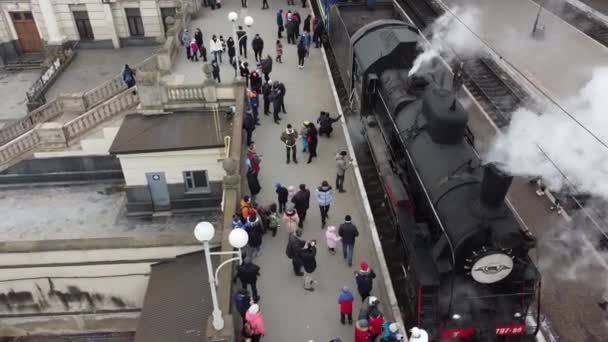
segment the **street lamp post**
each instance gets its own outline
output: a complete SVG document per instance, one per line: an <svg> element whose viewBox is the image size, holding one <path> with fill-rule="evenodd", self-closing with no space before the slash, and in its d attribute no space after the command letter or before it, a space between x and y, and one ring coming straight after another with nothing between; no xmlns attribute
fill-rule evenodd
<svg viewBox="0 0 608 342"><path fill-rule="evenodd" d="M216 288L218 285L217 277L220 269L225 265L231 262L238 260L240 265L242 262L242 255L240 249L246 246L248 241L248 235L246 231L242 229L236 229L232 230L229 236L229 242L231 246L238 249L237 251L211 252L209 243L213 238L215 233L215 229L211 223L207 222L199 222L194 229L194 234L197 240L203 243L209 282L211 291L213 310L212 314L213 318L213 327L218 331L224 328L224 322L221 311L219 307ZM236 257L231 258L221 263L214 272L211 257L213 255L236 255Z"/></svg>
<svg viewBox="0 0 608 342"><path fill-rule="evenodd" d="M237 27L238 15L235 11L228 13L228 18L231 23L232 21L233 33L233 39L235 43L235 54L237 70L236 75L237 81L241 78L239 70L240 66L239 54L236 53L236 49L239 45L241 39L247 36L247 34L239 39L237 35ZM253 18L250 16L246 16L244 19L244 23L248 28L252 26L254 22Z"/></svg>

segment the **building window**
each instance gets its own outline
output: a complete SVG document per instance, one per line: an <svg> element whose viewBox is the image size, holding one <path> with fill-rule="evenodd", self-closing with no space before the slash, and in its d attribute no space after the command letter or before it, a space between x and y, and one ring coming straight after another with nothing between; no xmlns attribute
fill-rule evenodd
<svg viewBox="0 0 608 342"><path fill-rule="evenodd" d="M73 14L77 28L79 34L80 40L94 40L94 37L87 11L73 11Z"/></svg>
<svg viewBox="0 0 608 342"><path fill-rule="evenodd" d="M144 36L144 30L143 23L139 8L126 8L125 11L126 13L129 30L131 36Z"/></svg>
<svg viewBox="0 0 608 342"><path fill-rule="evenodd" d="M199 170L195 171L184 171L183 174L185 187L187 192L206 192L209 190L209 186L207 174L207 170Z"/></svg>
<svg viewBox="0 0 608 342"><path fill-rule="evenodd" d="M166 18L171 17L175 19L176 11L175 7L171 7L167 8L161 8L161 16L163 24L163 26L165 34L166 35L168 28L166 22Z"/></svg>

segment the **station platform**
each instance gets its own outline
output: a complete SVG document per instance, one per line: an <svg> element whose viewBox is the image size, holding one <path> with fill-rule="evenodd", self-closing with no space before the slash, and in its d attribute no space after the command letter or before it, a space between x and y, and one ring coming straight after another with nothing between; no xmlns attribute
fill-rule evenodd
<svg viewBox="0 0 608 342"><path fill-rule="evenodd" d="M531 35L539 6L530 0L495 1L491 0L443 0L444 4L453 9L457 7L464 8L473 7L479 10L479 15L461 19L470 27L477 27L475 33L540 89L568 109L566 100L575 95L591 78L593 69L608 66L608 49L598 43L550 12L542 9L539 24L545 26L545 37L541 39L533 39ZM477 23L470 22L477 19Z"/></svg>
<svg viewBox="0 0 608 342"><path fill-rule="evenodd" d="M328 225L340 225L346 214L350 215L360 234L355 246L353 267L349 269L341 255L341 246L333 256L326 250L325 231L321 229L320 213L314 195L315 190L325 179L334 187L336 172L335 155L342 150L350 150L341 122L335 123L332 138L320 137L316 158L307 165L308 154L303 154L298 141L298 164L286 164L284 147L279 137L289 122L299 130L304 121L316 122L320 111L326 111L336 115L338 109L321 49L312 48L303 69L298 69L296 46L287 44L286 35L283 34L284 51L282 64L274 63L270 78L284 83L286 87L286 114L281 114L281 125L274 124L272 116L264 116L260 97L260 126L253 132L253 139L262 158L259 180L262 188L257 200L262 206L276 200L275 185L278 181L286 186L304 184L311 190L310 208L306 218L303 236L305 240L316 239L318 243L315 292L303 290L303 279L293 274L291 262L285 255L288 234L282 226L276 237L264 236L261 255L253 261L261 267L261 275L257 284L261 298L260 307L265 316L267 334L262 341L307 341L325 342L336 336L347 342L354 341L354 326L340 325L338 297L343 286L351 288L355 297L354 314L359 312L361 301L356 291L354 272L362 261L367 261L377 274L372 294L379 298L386 319L394 319L388 304L387 292L376 253L376 249L353 168L346 172L345 184L347 193L335 193ZM240 1L226 1L220 9L201 8L198 18L192 20L189 29L192 33L198 26L203 32L207 48L212 34L221 35L226 39L231 35L232 25L227 18L230 11L237 11L240 23L247 14L253 17L255 23L249 30L248 48L249 66L256 65L250 40L258 32L264 40L263 56L275 56L276 28L276 13L279 9L299 11L303 19L311 12L310 7L302 8L301 2L296 1L297 6L287 6L283 0L269 0L270 10L261 10L261 2L249 0L249 8L241 9ZM199 83L205 78L202 72L203 61L191 62L186 59L185 49L180 49L172 77L174 82ZM221 66L222 84L234 81L234 72L225 52Z"/></svg>

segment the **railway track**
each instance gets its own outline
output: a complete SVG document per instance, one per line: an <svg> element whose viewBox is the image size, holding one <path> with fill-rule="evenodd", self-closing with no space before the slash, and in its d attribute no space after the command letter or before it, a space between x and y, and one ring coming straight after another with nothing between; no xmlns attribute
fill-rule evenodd
<svg viewBox="0 0 608 342"><path fill-rule="evenodd" d="M471 58L462 61L464 65L464 84L476 100L488 114L495 124L500 128L508 126L511 118L510 114L529 98L526 92L490 58ZM433 32L425 32L429 26L440 16L444 13L443 8L432 0L396 0L418 28L428 36ZM448 55L446 59L458 62L458 57Z"/></svg>
<svg viewBox="0 0 608 342"><path fill-rule="evenodd" d="M559 2L544 0L533 0L533 1L554 14L559 17L601 44L608 47L608 25L593 17L589 14L575 6L567 2Z"/></svg>

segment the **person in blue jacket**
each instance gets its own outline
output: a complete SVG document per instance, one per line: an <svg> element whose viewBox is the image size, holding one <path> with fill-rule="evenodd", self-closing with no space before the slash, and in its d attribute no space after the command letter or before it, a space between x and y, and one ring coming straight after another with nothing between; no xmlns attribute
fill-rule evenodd
<svg viewBox="0 0 608 342"><path fill-rule="evenodd" d="M282 37L282 33L284 30L284 24L283 11L281 8L277 13L276 18L276 22L278 29L278 36L277 34L278 39L284 38Z"/></svg>

